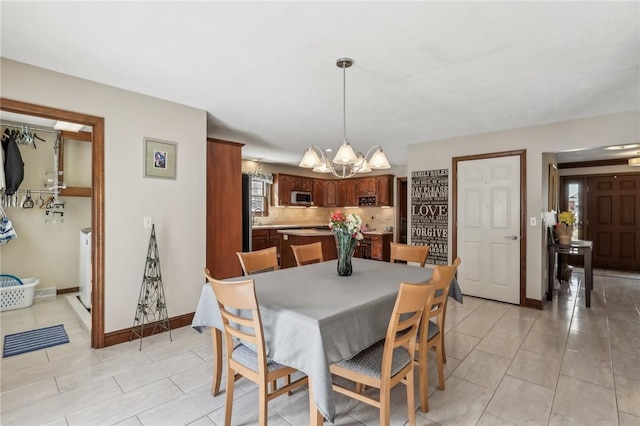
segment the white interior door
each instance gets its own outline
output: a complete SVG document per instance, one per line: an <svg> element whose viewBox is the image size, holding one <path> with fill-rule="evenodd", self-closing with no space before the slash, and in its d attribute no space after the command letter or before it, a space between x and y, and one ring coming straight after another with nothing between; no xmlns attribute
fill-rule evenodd
<svg viewBox="0 0 640 426"><path fill-rule="evenodd" d="M462 264L458 271L458 282L464 294L516 304L520 302L520 156L509 156L458 162L457 239L458 256L462 259Z"/></svg>

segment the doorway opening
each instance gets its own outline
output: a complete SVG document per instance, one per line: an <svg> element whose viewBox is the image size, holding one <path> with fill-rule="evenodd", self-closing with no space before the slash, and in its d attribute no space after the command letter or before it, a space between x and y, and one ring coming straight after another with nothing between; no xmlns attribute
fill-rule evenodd
<svg viewBox="0 0 640 426"><path fill-rule="evenodd" d="M91 348L104 348L104 118L8 99L0 97L0 109L7 112L81 124L93 128L93 137L91 155L92 162L91 193L91 226L93 235L91 242L92 275L91 314Z"/></svg>

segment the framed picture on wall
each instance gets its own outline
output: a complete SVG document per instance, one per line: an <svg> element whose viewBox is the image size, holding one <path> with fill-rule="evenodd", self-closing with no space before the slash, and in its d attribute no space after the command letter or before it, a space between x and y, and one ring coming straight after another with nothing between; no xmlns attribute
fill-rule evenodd
<svg viewBox="0 0 640 426"><path fill-rule="evenodd" d="M177 144L173 142L164 141L148 138L144 138L144 176L147 177L171 179L176 179L177 151Z"/></svg>

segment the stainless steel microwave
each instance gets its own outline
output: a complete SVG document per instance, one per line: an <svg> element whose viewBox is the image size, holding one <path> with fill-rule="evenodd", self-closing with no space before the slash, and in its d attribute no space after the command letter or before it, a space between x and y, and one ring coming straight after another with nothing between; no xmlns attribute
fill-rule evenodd
<svg viewBox="0 0 640 426"><path fill-rule="evenodd" d="M294 205L313 205L312 194L311 192L296 191L292 191L291 194L291 204Z"/></svg>

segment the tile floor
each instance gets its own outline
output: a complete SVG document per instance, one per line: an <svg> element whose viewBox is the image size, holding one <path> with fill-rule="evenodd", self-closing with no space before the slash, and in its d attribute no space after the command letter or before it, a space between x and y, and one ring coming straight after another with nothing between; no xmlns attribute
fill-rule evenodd
<svg viewBox="0 0 640 426"><path fill-rule="evenodd" d="M446 391L437 390L435 368L431 368L430 412L417 415L417 425L640 425L640 276L612 274L596 270L591 309L585 309L581 273L576 269L571 283L560 288L557 296L540 311L469 297L461 305L451 301L447 315L446 346L448 355ZM54 298L37 300L31 308L4 312L0 315L2 335L62 323L70 336L69 344L1 360L0 422L4 425L218 425L224 424L224 393L214 398L210 394L212 353L209 333L199 334L188 327L174 330L172 343L166 333L144 339L142 352L137 341L97 350L89 349L89 335L68 306L64 297ZM291 396L278 398L269 404L270 425L297 426L308 424L308 396L306 390L299 390ZM338 396L336 425L378 425L378 413L372 407ZM251 383L242 380L236 388L233 425L248 425L257 423L257 391ZM401 384L393 393L392 425L407 424L405 390Z"/></svg>

